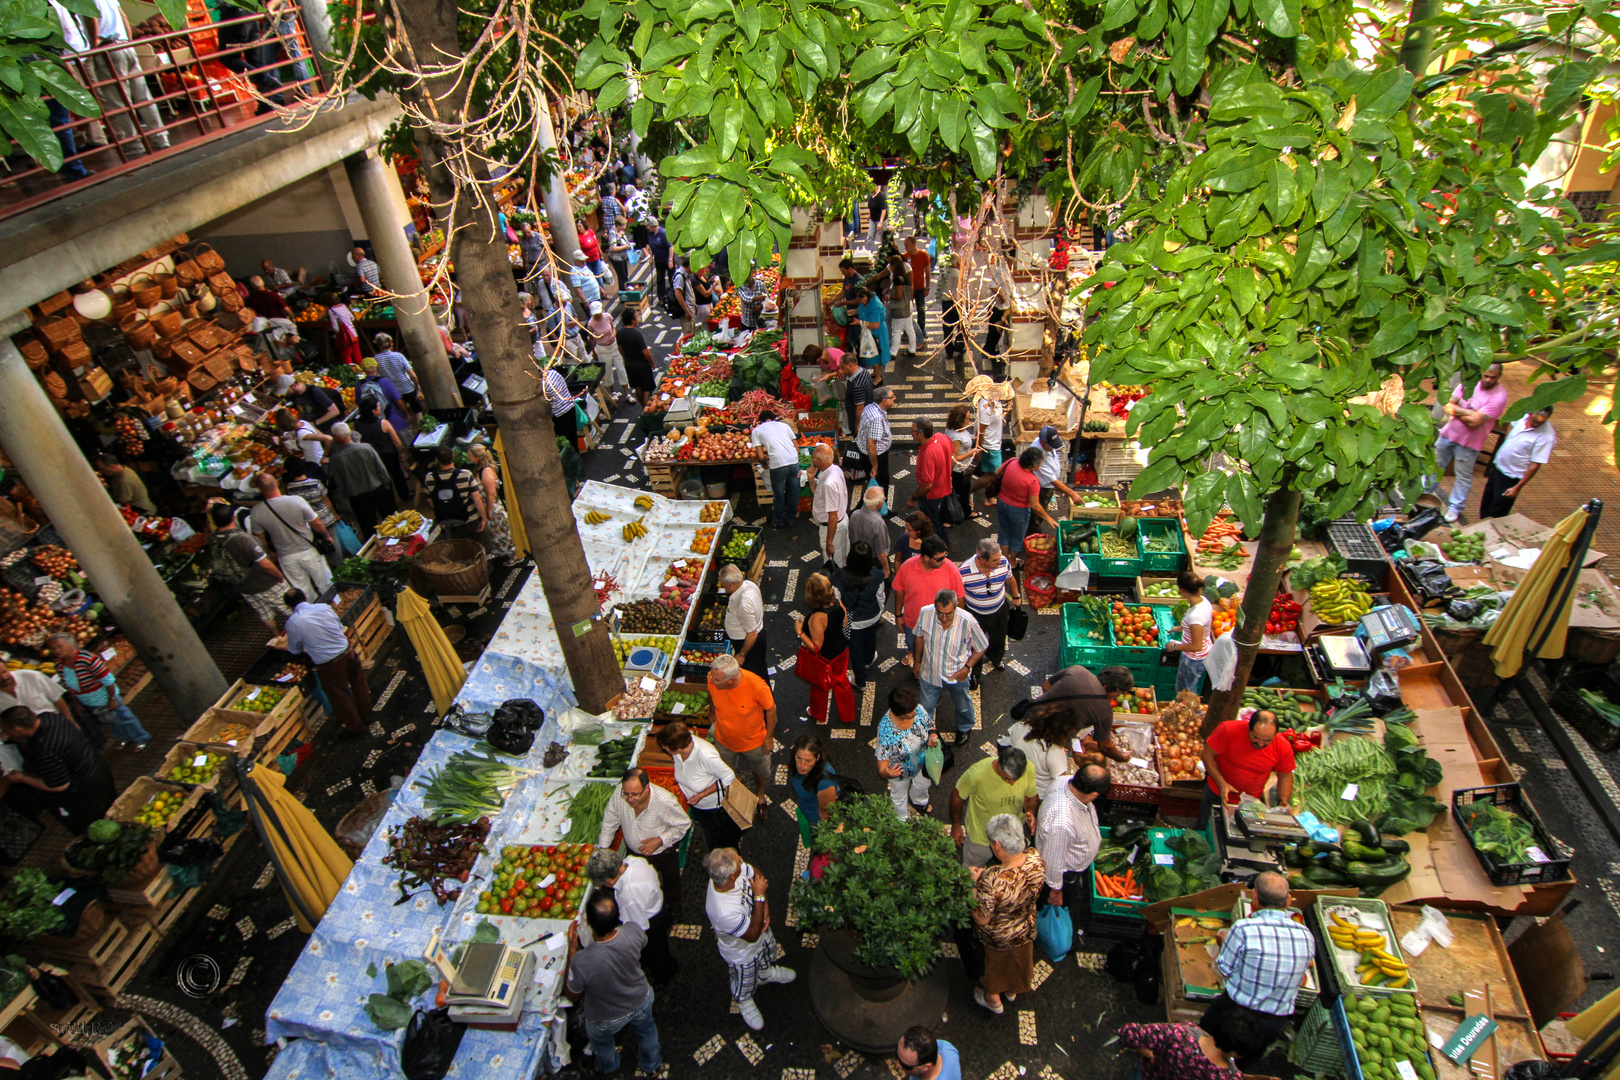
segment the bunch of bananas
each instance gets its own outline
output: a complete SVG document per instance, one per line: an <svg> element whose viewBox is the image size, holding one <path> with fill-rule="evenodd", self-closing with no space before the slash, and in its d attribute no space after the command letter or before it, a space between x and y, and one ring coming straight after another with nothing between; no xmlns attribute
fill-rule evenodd
<svg viewBox="0 0 1620 1080"><path fill-rule="evenodd" d="M1410 980L1410 973L1406 964L1386 950L1387 939L1383 933L1367 929L1345 919L1336 913L1330 913L1329 937L1336 946L1347 951L1360 953L1360 961L1356 969L1361 985L1382 986L1393 989L1404 987Z"/></svg>
<svg viewBox="0 0 1620 1080"><path fill-rule="evenodd" d="M1209 917L1182 917L1176 920L1175 927L1180 928L1196 927L1203 929L1220 929L1228 927L1228 922L1219 918Z"/></svg>
<svg viewBox="0 0 1620 1080"><path fill-rule="evenodd" d="M597 525L612 520L611 516L598 510L589 510L584 517L584 523L588 525Z"/></svg>
<svg viewBox="0 0 1620 1080"><path fill-rule="evenodd" d="M648 530L642 522L642 518L637 521L625 524L622 530L622 536L624 541L628 543L633 541L642 536L647 534Z"/></svg>
<svg viewBox="0 0 1620 1080"><path fill-rule="evenodd" d="M1339 624L1355 622L1370 611L1373 605L1367 584L1357 579L1339 578L1320 582L1310 588L1310 602L1319 619L1326 623Z"/></svg>
<svg viewBox="0 0 1620 1080"><path fill-rule="evenodd" d="M417 533L424 525L424 518L419 512L407 510L391 514L378 526L376 531L385 537L402 539Z"/></svg>
<svg viewBox="0 0 1620 1080"><path fill-rule="evenodd" d="M654 506L652 498L647 495L640 495L635 499L633 504L636 509L645 512L651 511Z"/></svg>

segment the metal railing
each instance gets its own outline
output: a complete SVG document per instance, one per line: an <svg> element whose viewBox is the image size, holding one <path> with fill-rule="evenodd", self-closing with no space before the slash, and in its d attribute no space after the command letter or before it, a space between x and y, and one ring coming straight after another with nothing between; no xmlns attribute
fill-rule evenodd
<svg viewBox="0 0 1620 1080"><path fill-rule="evenodd" d="M63 149L64 166L53 174L36 163L12 139L0 178L0 217L10 216L157 160L273 118L272 102L288 104L325 89L297 3L269 3L269 14L254 13L62 55L61 60L76 80L91 92L103 110L100 119L73 117L63 105L48 97L51 127ZM88 136L97 125L107 141L92 144Z"/></svg>

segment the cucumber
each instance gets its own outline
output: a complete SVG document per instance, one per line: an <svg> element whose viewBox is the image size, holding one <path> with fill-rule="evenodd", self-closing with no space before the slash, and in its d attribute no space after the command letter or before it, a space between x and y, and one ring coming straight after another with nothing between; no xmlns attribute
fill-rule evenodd
<svg viewBox="0 0 1620 1080"><path fill-rule="evenodd" d="M1328 869L1347 873L1350 861L1342 851L1329 852L1323 861Z"/></svg>
<svg viewBox="0 0 1620 1080"><path fill-rule="evenodd" d="M1347 864L1344 871L1348 883L1363 886L1386 887L1403 879L1410 873L1411 867L1404 859L1395 859L1386 863L1374 864L1358 861Z"/></svg>
<svg viewBox="0 0 1620 1080"><path fill-rule="evenodd" d="M1345 854L1349 859L1368 863L1382 863L1387 858L1387 853L1380 847L1370 847L1346 838L1343 845Z"/></svg>
<svg viewBox="0 0 1620 1080"><path fill-rule="evenodd" d="M1411 846L1407 841L1396 838L1387 838L1379 842L1379 846L1385 853L1403 855L1410 852Z"/></svg>
<svg viewBox="0 0 1620 1080"><path fill-rule="evenodd" d="M1370 822L1364 819L1359 819L1350 823L1346 835L1346 839L1358 839L1363 845L1374 846L1379 843L1380 837L1377 828ZM1351 833L1358 834L1352 838Z"/></svg>
<svg viewBox="0 0 1620 1080"><path fill-rule="evenodd" d="M1316 886L1331 885L1342 885L1350 883L1344 874L1325 866L1316 865L1306 868L1303 872L1303 877L1309 882Z"/></svg>

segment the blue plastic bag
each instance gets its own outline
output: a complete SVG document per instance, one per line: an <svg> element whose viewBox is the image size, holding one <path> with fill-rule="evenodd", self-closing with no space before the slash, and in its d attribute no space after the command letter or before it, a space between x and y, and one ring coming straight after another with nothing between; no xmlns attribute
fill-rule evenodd
<svg viewBox="0 0 1620 1080"><path fill-rule="evenodd" d="M1074 935L1072 919L1067 909L1059 905L1044 905L1038 915L1036 944L1039 950L1051 964L1060 964L1073 948Z"/></svg>

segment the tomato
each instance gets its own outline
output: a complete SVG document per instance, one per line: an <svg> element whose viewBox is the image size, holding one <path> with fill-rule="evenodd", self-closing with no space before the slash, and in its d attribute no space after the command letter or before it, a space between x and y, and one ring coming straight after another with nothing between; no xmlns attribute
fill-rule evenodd
<svg viewBox="0 0 1620 1080"><path fill-rule="evenodd" d="M553 901L551 897L548 896L543 898L539 902L539 906L542 911L549 912L553 906Z"/></svg>
<svg viewBox="0 0 1620 1080"><path fill-rule="evenodd" d="M510 899L503 899L500 903L500 908L503 914L511 914L513 907L513 901Z"/></svg>

